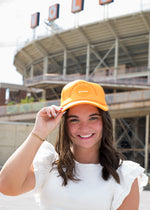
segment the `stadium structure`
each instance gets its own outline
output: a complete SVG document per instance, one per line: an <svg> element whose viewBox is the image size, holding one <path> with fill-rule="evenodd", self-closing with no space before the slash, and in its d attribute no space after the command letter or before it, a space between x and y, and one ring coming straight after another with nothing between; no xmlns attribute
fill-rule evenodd
<svg viewBox="0 0 150 210"><path fill-rule="evenodd" d="M63 31L59 30L49 36L40 37L24 45L16 54L14 58L14 64L18 72L23 75L24 86L26 87L32 96L34 96L35 102L31 104L19 104L11 106L0 106L0 120L5 121L15 121L34 122L36 112L40 108L52 104L59 104L60 95L62 87L70 81L77 79L83 79L88 81L95 82L103 86L106 94L106 99L109 106L109 110L112 117L115 141L114 142L115 147L126 155L128 159L135 160L145 167L147 173L150 173L150 81L150 10L148 10L122 16L103 20ZM29 91L34 88L38 91ZM37 102L42 99L44 101Z"/></svg>

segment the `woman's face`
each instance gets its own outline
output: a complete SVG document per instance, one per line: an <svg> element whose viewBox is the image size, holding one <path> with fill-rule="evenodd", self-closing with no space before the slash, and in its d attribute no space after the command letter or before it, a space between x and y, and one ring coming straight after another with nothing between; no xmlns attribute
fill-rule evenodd
<svg viewBox="0 0 150 210"><path fill-rule="evenodd" d="M96 152L99 149L101 141L102 136L102 132L103 128L102 118L98 109L98 108L92 105L87 104L83 104L81 105L77 105L73 107L68 110L67 123L68 131L70 139L72 140L74 150L75 149L83 148L85 149L89 149L93 148Z"/></svg>

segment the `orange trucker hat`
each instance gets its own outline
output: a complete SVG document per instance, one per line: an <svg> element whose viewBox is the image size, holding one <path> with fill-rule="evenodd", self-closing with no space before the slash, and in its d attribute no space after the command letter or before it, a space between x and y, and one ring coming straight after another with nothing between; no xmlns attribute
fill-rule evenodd
<svg viewBox="0 0 150 210"><path fill-rule="evenodd" d="M71 82L64 86L61 93L61 107L63 107L62 111L65 111L70 108L76 105L85 104L90 104L95 106L105 111L109 110L108 109L108 107L106 103L104 90L103 89L100 85L82 80L76 80L72 82Z"/></svg>

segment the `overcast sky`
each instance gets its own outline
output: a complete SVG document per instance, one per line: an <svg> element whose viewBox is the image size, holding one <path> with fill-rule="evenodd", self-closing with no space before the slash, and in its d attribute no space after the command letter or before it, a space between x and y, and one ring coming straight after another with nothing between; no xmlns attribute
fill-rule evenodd
<svg viewBox="0 0 150 210"><path fill-rule="evenodd" d="M77 15L71 13L71 4L72 0L44 0L40 1L34 0L0 0L0 63L0 82L10 83L17 84L22 84L22 77L16 70L13 64L13 60L17 49L22 46L28 40L32 40L33 36L33 32L30 27L31 15L36 12L40 12L40 26L36 30L36 35L43 35L47 33L46 26L44 23L48 17L48 10L51 5L58 3L60 4L60 15L59 20L55 21L60 27L64 29L73 28L77 24L81 25L100 20L104 18L109 17L121 15L147 9L150 9L150 0L114 0L114 2L106 6L99 6L99 0L84 0L84 10Z"/></svg>

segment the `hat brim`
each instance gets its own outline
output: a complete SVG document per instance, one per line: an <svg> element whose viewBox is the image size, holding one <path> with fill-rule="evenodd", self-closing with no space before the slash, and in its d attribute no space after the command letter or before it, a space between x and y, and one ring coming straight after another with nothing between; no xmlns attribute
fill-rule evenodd
<svg viewBox="0 0 150 210"><path fill-rule="evenodd" d="M108 111L108 106L106 105L102 105L95 102L83 100L81 101L75 101L67 104L67 105L61 107L63 108L62 111L63 112L72 107L78 105L84 104L88 104L93 105L105 111Z"/></svg>

